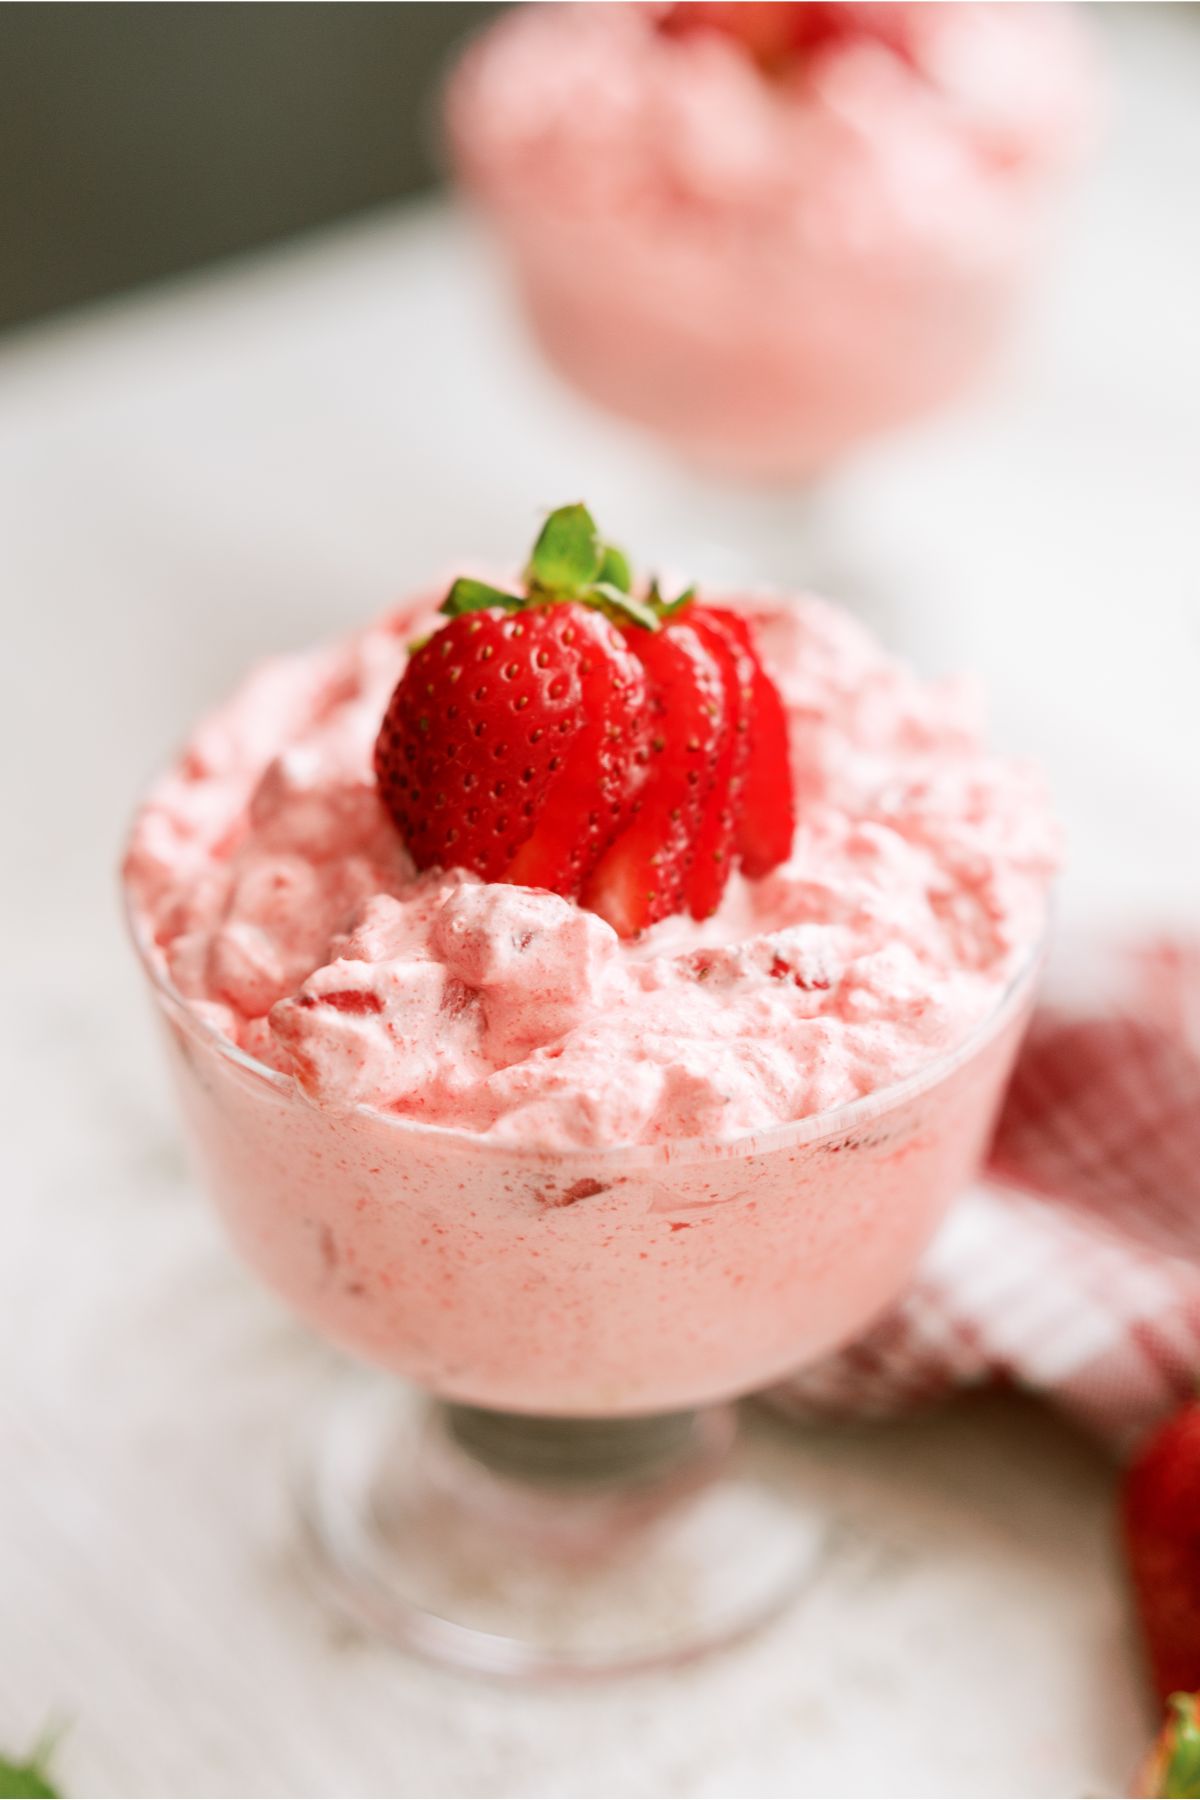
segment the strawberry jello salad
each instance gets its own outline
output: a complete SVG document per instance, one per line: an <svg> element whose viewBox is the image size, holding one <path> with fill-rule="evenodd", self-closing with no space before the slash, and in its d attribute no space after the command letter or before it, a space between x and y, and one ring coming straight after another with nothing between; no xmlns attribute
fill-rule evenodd
<svg viewBox="0 0 1200 1800"><path fill-rule="evenodd" d="M1069 11L1050 4L724 4L538 5L512 9L468 50L448 90L448 132L460 174L502 244L542 347L564 374L595 401L659 434L692 459L753 478L802 479L834 462L852 444L952 398L989 358L1044 238L1051 204L1092 133L1095 79L1087 44Z"/></svg>
<svg viewBox="0 0 1200 1800"><path fill-rule="evenodd" d="M344 642L267 662L201 727L140 810L126 858L126 884L135 936L159 1006L193 1151L233 1239L264 1280L333 1340L447 1398L518 1412L587 1417L688 1407L764 1385L852 1335L892 1300L982 1150L1028 1010L1056 839L1037 777L984 749L968 691L919 681L842 612L818 600L702 596L638 580L579 504L551 514L520 580L456 579L443 601L420 597Z"/></svg>
<svg viewBox="0 0 1200 1800"><path fill-rule="evenodd" d="M635 591L623 556L600 543L582 506L550 517L522 587L458 580L441 614L423 597L341 643L268 662L202 726L140 811L126 870L139 930L162 977L206 1026L331 1109L361 1106L518 1145L599 1146L741 1136L836 1107L907 1077L966 1038L993 1007L1040 933L1056 835L1038 777L982 747L973 693L958 684L921 682L844 613L817 599L664 597L656 586Z"/></svg>

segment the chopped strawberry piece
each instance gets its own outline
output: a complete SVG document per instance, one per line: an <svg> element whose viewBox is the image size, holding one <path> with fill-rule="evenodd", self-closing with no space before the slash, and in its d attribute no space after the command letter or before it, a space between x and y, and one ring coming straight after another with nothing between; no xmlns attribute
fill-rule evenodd
<svg viewBox="0 0 1200 1800"><path fill-rule="evenodd" d="M1125 1541L1152 1678L1163 1701L1175 1690L1200 1690L1200 1400L1187 1403L1152 1436L1131 1465L1125 1481L1123 1500Z"/></svg>
<svg viewBox="0 0 1200 1800"><path fill-rule="evenodd" d="M796 820L787 718L778 690L757 655L748 621L741 615L721 609L709 609L709 616L722 624L751 656L754 666L748 756L741 792L734 846L746 876L759 879L791 855Z"/></svg>
<svg viewBox="0 0 1200 1800"><path fill-rule="evenodd" d="M681 621L653 634L638 631L630 633L651 689L651 729L649 770L631 822L602 857L583 893L583 902L606 919L620 935L629 937L684 907L687 883L727 733L727 706L721 665L691 623Z"/></svg>
<svg viewBox="0 0 1200 1800"><path fill-rule="evenodd" d="M708 806L694 845L694 860L685 885L685 895L691 915L700 921L712 915L719 905L734 864L735 837L752 743L751 734L753 694L757 663L744 641L717 612L693 605L683 616L718 662L725 695L727 727L718 755Z"/></svg>

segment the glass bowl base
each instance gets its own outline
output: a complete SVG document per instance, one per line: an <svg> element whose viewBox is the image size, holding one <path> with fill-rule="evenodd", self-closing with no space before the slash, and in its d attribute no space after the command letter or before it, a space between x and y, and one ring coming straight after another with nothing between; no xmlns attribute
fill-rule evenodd
<svg viewBox="0 0 1200 1800"><path fill-rule="evenodd" d="M828 1523L809 1514L778 1477L778 1452L765 1425L740 1426L734 1407L626 1419L541 1419L417 1399L395 1385L359 1378L349 1381L316 1420L300 1459L296 1492L308 1568L324 1596L361 1628L442 1664L500 1676L586 1676L671 1666L732 1643L781 1612L817 1567Z"/></svg>

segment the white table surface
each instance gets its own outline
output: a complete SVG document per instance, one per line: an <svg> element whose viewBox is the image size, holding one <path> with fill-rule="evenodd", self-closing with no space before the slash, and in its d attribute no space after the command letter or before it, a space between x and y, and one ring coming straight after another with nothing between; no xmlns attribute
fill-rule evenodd
<svg viewBox="0 0 1200 1800"><path fill-rule="evenodd" d="M11 338L0 352L0 543L4 821L4 1228L0 1286L0 1746L20 1749L52 1715L70 1720L60 1775L75 1795L1119 1794L1147 1729L1112 1539L1113 1472L1101 1454L1030 1403L988 1398L906 1426L819 1440L812 1477L855 1527L856 1539L794 1616L752 1646L681 1675L553 1694L492 1687L423 1669L335 1627L296 1583L279 1480L287 1436L326 1358L234 1265L188 1176L112 889L118 837L136 791L182 729L254 656L345 627L463 554L517 555L540 508L585 493L610 531L644 551L671 551L689 526L687 485L541 372L459 220L431 208L391 212L199 280ZM993 688L999 732L1047 761L1072 833L1062 929L1099 916L1182 917L1199 895L1200 573L1196 511L1200 417L1200 34L1190 9L1145 7L1105 16L1115 49L1114 124L1007 367L972 407L865 458L813 501L798 573L826 577L929 669L971 664Z"/></svg>

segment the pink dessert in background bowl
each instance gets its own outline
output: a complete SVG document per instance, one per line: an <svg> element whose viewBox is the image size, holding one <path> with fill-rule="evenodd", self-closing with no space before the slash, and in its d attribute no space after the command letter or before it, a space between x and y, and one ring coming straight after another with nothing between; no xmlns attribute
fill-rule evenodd
<svg viewBox="0 0 1200 1800"><path fill-rule="evenodd" d="M1093 109L1091 64L1076 20L1054 5L900 3L892 5L549 5L514 8L468 50L448 89L447 124L458 171L503 246L536 334L553 364L591 399L654 432L696 463L770 483L808 479L856 444L949 401L980 372L1002 336L1045 236L1048 209L1087 137Z"/></svg>
<svg viewBox="0 0 1200 1800"><path fill-rule="evenodd" d="M761 878L734 871L707 917L680 911L627 935L574 898L450 868L417 869L380 794L372 763L390 696L439 642L435 603L422 597L345 641L266 663L198 731L140 809L125 858L125 884L135 939L153 988L195 1158L236 1246L265 1282L333 1342L463 1408L588 1423L674 1413L751 1392L852 1337L893 1300L983 1149L1031 1002L1058 839L1044 793L1030 769L986 751L969 689L919 680L845 614L818 599L704 598L747 633L783 706L797 821L789 851ZM684 631L700 605L684 597L660 628Z"/></svg>

